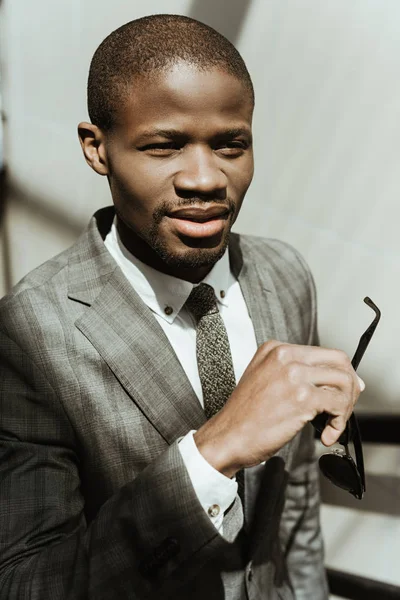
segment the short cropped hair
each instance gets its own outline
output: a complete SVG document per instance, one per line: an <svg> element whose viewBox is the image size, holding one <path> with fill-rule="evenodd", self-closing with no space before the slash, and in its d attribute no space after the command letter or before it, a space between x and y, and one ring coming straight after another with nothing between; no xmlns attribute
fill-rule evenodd
<svg viewBox="0 0 400 600"><path fill-rule="evenodd" d="M100 45L95 52L91 62L88 80L88 111L91 122L105 131L112 129L116 112L131 91L134 80L166 71L179 61L185 61L202 70L217 68L238 78L244 85L254 104L254 92L252 82L244 61L236 48L221 34L209 26L198 21L182 15L158 14L137 19L127 23L112 32Z"/></svg>

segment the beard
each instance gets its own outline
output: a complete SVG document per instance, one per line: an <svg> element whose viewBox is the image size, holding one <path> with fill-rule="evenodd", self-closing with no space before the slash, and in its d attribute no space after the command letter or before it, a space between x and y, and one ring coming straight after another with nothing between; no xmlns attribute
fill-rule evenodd
<svg viewBox="0 0 400 600"><path fill-rule="evenodd" d="M153 225L145 232L141 232L142 238L148 244L164 263L171 267L186 269L192 269L211 266L221 259L225 252L228 246L230 237L230 231L233 224L235 212L235 204L231 199L227 199L225 203L229 211L227 217L229 221L229 228L220 235L204 240L205 239L198 240L191 238L181 238L187 248L183 253L175 253L170 250L160 234L160 226L163 219L175 208L189 206L195 204L199 204L199 198L190 198L177 203L172 204L165 202L153 212Z"/></svg>
<svg viewBox="0 0 400 600"><path fill-rule="evenodd" d="M164 263L171 267L177 268L192 269L214 265L217 261L221 259L224 254L229 243L230 234L230 230L223 234L223 238L216 247L189 247L183 254L172 253L157 233L158 227L154 227L149 232L147 242L157 254Z"/></svg>

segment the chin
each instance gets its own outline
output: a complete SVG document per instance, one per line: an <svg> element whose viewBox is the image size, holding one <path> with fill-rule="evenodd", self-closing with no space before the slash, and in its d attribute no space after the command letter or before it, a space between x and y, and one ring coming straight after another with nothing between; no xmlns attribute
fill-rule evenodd
<svg viewBox="0 0 400 600"><path fill-rule="evenodd" d="M229 234L224 236L223 240L219 239L217 244L210 239L204 240L186 240L179 249L171 249L159 242L153 247L163 262L170 267L186 269L191 269L205 267L212 267L217 261L221 259L228 245L229 239Z"/></svg>
<svg viewBox="0 0 400 600"><path fill-rule="evenodd" d="M189 269L204 267L211 267L223 256L226 246L215 248L193 248L180 253L159 253L160 256L168 266Z"/></svg>

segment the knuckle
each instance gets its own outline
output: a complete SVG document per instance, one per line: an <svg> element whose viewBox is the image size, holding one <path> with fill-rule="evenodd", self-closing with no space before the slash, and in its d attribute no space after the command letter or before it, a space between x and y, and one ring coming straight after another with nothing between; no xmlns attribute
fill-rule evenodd
<svg viewBox="0 0 400 600"><path fill-rule="evenodd" d="M273 351L274 354L277 361L284 364L288 361L289 356L290 352L290 346L286 344L279 344L281 345L275 347Z"/></svg>
<svg viewBox="0 0 400 600"><path fill-rule="evenodd" d="M310 392L309 387L305 384L301 384L297 386L296 397L296 399L299 404L304 404L308 403L310 396Z"/></svg>
<svg viewBox="0 0 400 600"><path fill-rule="evenodd" d="M298 362L293 362L288 365L287 370L287 374L288 378L292 383L296 383L302 381L303 377L303 366Z"/></svg>
<svg viewBox="0 0 400 600"><path fill-rule="evenodd" d="M262 347L268 349L272 350L271 349L275 348L278 342L276 340L272 339L270 339L262 344Z"/></svg>
<svg viewBox="0 0 400 600"><path fill-rule="evenodd" d="M273 339L272 339L265 342L260 346L258 350L264 355L267 355L273 351L277 347L275 346L280 343Z"/></svg>

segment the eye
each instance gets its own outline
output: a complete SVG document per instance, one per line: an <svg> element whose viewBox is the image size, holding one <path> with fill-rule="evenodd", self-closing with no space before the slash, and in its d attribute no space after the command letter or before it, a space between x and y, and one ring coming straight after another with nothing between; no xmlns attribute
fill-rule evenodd
<svg viewBox="0 0 400 600"><path fill-rule="evenodd" d="M228 157L233 157L233 158L241 156L244 152L244 151L248 149L249 145L248 141L242 140L229 140L218 143L215 149L221 154Z"/></svg>
<svg viewBox="0 0 400 600"><path fill-rule="evenodd" d="M145 145L139 148L140 151L145 151L151 154L156 155L167 155L182 148L182 144L174 141L168 142L157 142Z"/></svg>

